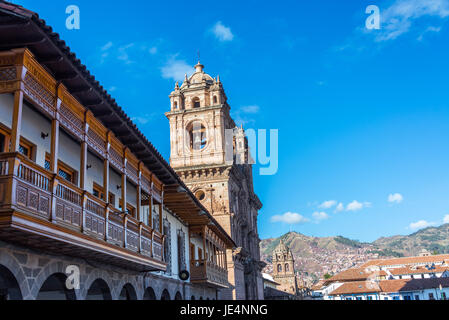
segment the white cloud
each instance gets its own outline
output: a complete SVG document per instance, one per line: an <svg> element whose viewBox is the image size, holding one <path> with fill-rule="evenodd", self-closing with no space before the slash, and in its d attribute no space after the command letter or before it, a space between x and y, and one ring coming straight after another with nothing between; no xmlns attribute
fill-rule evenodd
<svg viewBox="0 0 449 320"><path fill-rule="evenodd" d="M175 57L177 56L172 56L167 62L164 67L161 68L162 76L163 78L168 79L172 79L176 81L182 81L184 80L185 74L189 74L192 73L193 67L188 64L183 60L180 60Z"/></svg>
<svg viewBox="0 0 449 320"><path fill-rule="evenodd" d="M258 113L260 111L260 107L257 105L250 105L248 106L242 106L240 110L245 113L254 114Z"/></svg>
<svg viewBox="0 0 449 320"><path fill-rule="evenodd" d="M381 18L382 24L380 32L376 36L375 40L379 42L384 41L393 40L406 33L409 31L416 20L425 16L431 16L443 19L449 16L449 0L396 0L391 6L386 9L381 11Z"/></svg>
<svg viewBox="0 0 449 320"><path fill-rule="evenodd" d="M443 223L446 224L448 224L449 222L449 215L445 215L444 220L443 218Z"/></svg>
<svg viewBox="0 0 449 320"><path fill-rule="evenodd" d="M255 115L260 111L260 107L257 105L249 105L247 106L243 106L239 108L232 113L232 115L237 126L242 125L244 125L255 122L255 119L248 115Z"/></svg>
<svg viewBox="0 0 449 320"><path fill-rule="evenodd" d="M147 124L154 118L155 114L151 114L145 113L147 114L142 114L138 116L132 117L131 120L136 123L141 125L145 125Z"/></svg>
<svg viewBox="0 0 449 320"><path fill-rule="evenodd" d="M300 214L296 213L288 212L282 215L276 215L271 218L271 222L281 222L289 224L298 224L308 222L309 220Z"/></svg>
<svg viewBox="0 0 449 320"><path fill-rule="evenodd" d="M371 203L367 202L361 203L355 200L347 205L346 210L347 211L358 211L363 209L364 208L371 207Z"/></svg>
<svg viewBox="0 0 449 320"><path fill-rule="evenodd" d="M344 205L343 203L339 203L336 208L336 212L339 212L344 211Z"/></svg>
<svg viewBox="0 0 449 320"><path fill-rule="evenodd" d="M218 21L212 28L211 30L212 32L218 40L222 42L231 41L234 39L234 36L230 28L225 26L221 21Z"/></svg>
<svg viewBox="0 0 449 320"><path fill-rule="evenodd" d="M337 201L333 200L328 200L330 201L326 201L319 205L318 207L322 209L329 209L337 205Z"/></svg>
<svg viewBox="0 0 449 320"><path fill-rule="evenodd" d="M400 203L403 201L403 197L400 193L396 193L394 194L390 194L388 197L388 202L393 203L399 204Z"/></svg>
<svg viewBox="0 0 449 320"><path fill-rule="evenodd" d="M158 52L158 48L156 47L152 47L149 49L149 53L153 55L157 53Z"/></svg>
<svg viewBox="0 0 449 320"><path fill-rule="evenodd" d="M421 34L417 39L418 41L422 41L424 37L425 34L431 32L435 33L439 33L441 31L441 27L433 27L431 26L429 27L422 33Z"/></svg>
<svg viewBox="0 0 449 320"><path fill-rule="evenodd" d="M108 51L111 47L112 49L113 44L110 40L109 42L104 45L101 49L101 51Z"/></svg>
<svg viewBox="0 0 449 320"><path fill-rule="evenodd" d="M327 213L323 212L314 212L312 215L314 219L318 221L326 220L330 217L329 216Z"/></svg>
<svg viewBox="0 0 449 320"><path fill-rule="evenodd" d="M413 230L417 230L425 228L436 225L437 224L433 222L429 222L425 220L421 220L410 224L409 227L409 228Z"/></svg>
<svg viewBox="0 0 449 320"><path fill-rule="evenodd" d="M136 45L133 43L129 43L131 44L128 44L119 48L118 50L118 54L117 59L122 61L126 64L131 64L135 62L131 60L129 56L128 50L134 47Z"/></svg>

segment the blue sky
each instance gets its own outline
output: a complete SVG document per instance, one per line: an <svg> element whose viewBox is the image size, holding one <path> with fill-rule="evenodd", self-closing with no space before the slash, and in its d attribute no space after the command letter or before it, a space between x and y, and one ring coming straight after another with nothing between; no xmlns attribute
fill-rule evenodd
<svg viewBox="0 0 449 320"><path fill-rule="evenodd" d="M16 2L36 12L55 29L94 75L113 96L167 159L169 155L169 126L164 114L169 108L169 95L177 80L196 63L198 49L207 72L214 76L220 74L235 118L247 128L279 130L279 170L275 176L261 176L255 169L255 189L264 205L259 218L260 238L279 236L291 230L314 236L340 235L364 241L372 241L382 236L411 233L425 226L449 222L449 40L449 0L336 1L332 0L263 2L259 1L135 1L131 2L91 1L40 1L22 0ZM68 30L65 26L67 5L78 5L81 15L81 30ZM381 29L368 31L365 27L367 5L380 7Z"/></svg>

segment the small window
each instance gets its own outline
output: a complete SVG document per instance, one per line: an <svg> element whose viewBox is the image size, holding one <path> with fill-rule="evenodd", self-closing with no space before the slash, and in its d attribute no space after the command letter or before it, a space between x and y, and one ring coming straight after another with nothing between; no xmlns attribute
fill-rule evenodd
<svg viewBox="0 0 449 320"><path fill-rule="evenodd" d="M114 194L111 192L109 192L109 203L113 205L114 207L115 205L115 194Z"/></svg>
<svg viewBox="0 0 449 320"><path fill-rule="evenodd" d="M104 195L104 188L102 187L98 184L94 182L93 185L93 195L98 198L102 200L105 200Z"/></svg>
<svg viewBox="0 0 449 320"><path fill-rule="evenodd" d="M218 99L217 96L214 96L213 99L214 104L217 104L218 103Z"/></svg>
<svg viewBox="0 0 449 320"><path fill-rule="evenodd" d="M201 107L201 103L199 98L194 98L193 101L193 108L199 108Z"/></svg>
<svg viewBox="0 0 449 320"><path fill-rule="evenodd" d="M20 153L29 159L32 160L33 151L34 147L31 143L26 142L22 140L21 141L19 147L19 153Z"/></svg>
<svg viewBox="0 0 449 320"><path fill-rule="evenodd" d="M61 161L58 161L58 176L71 183L76 184L77 182L77 171L73 169L72 168ZM51 170L51 165L50 154L47 153L45 159L44 168L49 171Z"/></svg>
<svg viewBox="0 0 449 320"><path fill-rule="evenodd" d="M127 203L126 207L126 211L127 213L135 218L136 218L136 210L131 204ZM120 204L120 209L123 210L123 203L122 199L119 200Z"/></svg>

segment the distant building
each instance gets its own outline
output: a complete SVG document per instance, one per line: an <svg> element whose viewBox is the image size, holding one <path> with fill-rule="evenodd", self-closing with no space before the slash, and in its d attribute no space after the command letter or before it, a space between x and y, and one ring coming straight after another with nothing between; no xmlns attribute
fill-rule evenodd
<svg viewBox="0 0 449 320"><path fill-rule="evenodd" d="M296 296L298 292L298 287L294 267L294 259L291 250L286 246L282 240L276 248L273 253L272 261L273 267L273 279L281 285L277 289L291 294Z"/></svg>
<svg viewBox="0 0 449 320"><path fill-rule="evenodd" d="M327 300L447 300L449 296L449 255L437 255L433 256L425 254L415 257L410 257L390 259L381 259L369 261L360 267L350 269L343 271L329 279L320 282L313 287L312 297Z"/></svg>
<svg viewBox="0 0 449 320"><path fill-rule="evenodd" d="M270 275L266 273L262 273L263 279L263 281L264 289L269 288L277 289L277 288L280 284L274 281L273 277Z"/></svg>
<svg viewBox="0 0 449 320"><path fill-rule="evenodd" d="M264 294L266 300L299 300L301 295L298 289L298 281L295 273L293 256L289 248L285 245L282 239L274 251L272 260L273 268L273 276L264 273Z"/></svg>

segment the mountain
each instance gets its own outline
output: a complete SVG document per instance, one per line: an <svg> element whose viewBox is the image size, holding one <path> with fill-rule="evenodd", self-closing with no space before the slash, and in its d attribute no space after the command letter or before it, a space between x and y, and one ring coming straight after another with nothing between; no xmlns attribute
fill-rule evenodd
<svg viewBox="0 0 449 320"><path fill-rule="evenodd" d="M418 255L424 249L432 253L449 253L449 223L438 227L430 227L419 231L409 235L401 236L383 237L371 243L364 243L339 236L335 237L311 237L295 232L291 232L281 237L262 240L260 244L261 252L261 259L268 263L265 272L272 273L271 257L274 249L279 243L281 238L290 248L295 259L295 268L300 274L302 279L308 282L313 282L322 277L327 273L334 274L347 269L364 263L372 259L397 257Z"/></svg>
<svg viewBox="0 0 449 320"><path fill-rule="evenodd" d="M445 224L438 227L430 227L406 236L397 236L381 238L373 242L373 245L384 250L392 250L401 254L404 256L413 256L418 254L424 249L430 252L435 252L440 254L449 253L449 224Z"/></svg>

